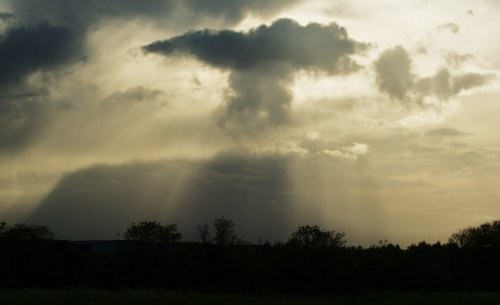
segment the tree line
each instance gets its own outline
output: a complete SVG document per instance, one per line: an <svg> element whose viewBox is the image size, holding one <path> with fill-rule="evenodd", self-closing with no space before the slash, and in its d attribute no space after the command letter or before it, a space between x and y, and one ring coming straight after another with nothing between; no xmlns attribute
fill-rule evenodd
<svg viewBox="0 0 500 305"><path fill-rule="evenodd" d="M178 230L176 224L168 224L164 225L155 221L144 221L138 224L134 223L125 231L124 236L126 240L153 243L166 243L179 242L183 236ZM304 225L306 226L299 226L295 232L293 232L288 242L289 244L301 247L343 247L347 242L345 239L345 233L333 230L325 231L318 226ZM235 230L235 224L232 220L222 217L214 220L213 225L215 232L213 237L208 224L198 225L196 228L194 241L205 244L213 244L219 247L238 245L244 245L248 243L238 237Z"/></svg>
<svg viewBox="0 0 500 305"><path fill-rule="evenodd" d="M367 248L348 246L345 233L334 230L325 230L313 225L299 226L286 242L272 244L252 245L237 237L234 221L222 217L215 220L211 229L207 223L197 227L195 241L181 241L182 237L175 224L163 224L152 221L133 223L123 234L125 240L102 242L80 242L57 240L47 226L31 226L24 224L9 226L4 222L0 222L0 288L65 288L74 287L117 288L161 288L182 291L213 293L283 293L298 294L321 293L362 293L392 291L500 291L500 220L459 230L451 236L447 243L430 244L422 242L403 249L396 245L385 242Z"/></svg>
<svg viewBox="0 0 500 305"><path fill-rule="evenodd" d="M474 248L487 247L500 248L500 219L477 226L473 226L461 229L450 236L447 244L465 248ZM182 234L178 231L177 224L162 224L156 221L143 221L139 223L133 223L126 230L123 235L126 240L150 243L169 243L182 241ZM303 247L343 247L347 244L346 233L334 230L323 230L318 226L303 225L298 227L296 231L291 234L288 244ZM216 233L213 237L207 223L196 226L194 242L211 243L221 246L241 244L249 244L237 236L235 229L235 224L232 220L221 217L214 220L213 225ZM45 240L54 239L55 236L47 225L37 225L17 224L9 227L6 222L0 221L0 240ZM381 241L378 243L386 245L388 241Z"/></svg>

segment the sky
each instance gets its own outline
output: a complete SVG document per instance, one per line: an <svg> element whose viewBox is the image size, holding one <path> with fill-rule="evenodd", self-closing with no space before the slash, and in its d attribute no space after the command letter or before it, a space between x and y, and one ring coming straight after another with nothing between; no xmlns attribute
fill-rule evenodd
<svg viewBox="0 0 500 305"><path fill-rule="evenodd" d="M286 240L299 225L309 224L345 232L350 245L370 245L384 239L404 246L422 241L445 242L456 230L500 218L500 119L500 44L498 40L500 3L494 0L462 1L315 0L0 0L0 218L10 223L46 224L61 239L117 239L131 223L146 220L177 223L186 240L192 239L196 226L223 216L234 220L239 235L250 242Z"/></svg>

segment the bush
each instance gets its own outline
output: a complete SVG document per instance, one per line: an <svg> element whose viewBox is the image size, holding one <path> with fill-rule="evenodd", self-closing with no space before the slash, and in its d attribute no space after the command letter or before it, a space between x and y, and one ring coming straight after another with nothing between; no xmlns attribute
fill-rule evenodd
<svg viewBox="0 0 500 305"><path fill-rule="evenodd" d="M0 239L7 240L42 240L53 239L54 235L47 226L43 225L37 225L17 224L11 227L7 226L6 222L0 222Z"/></svg>
<svg viewBox="0 0 500 305"><path fill-rule="evenodd" d="M295 246L307 248L325 248L323 247L337 248L344 247L346 243L345 237L345 233L333 230L329 231L322 231L319 226L311 226L308 225L304 226L299 226L297 230L292 235L288 242L288 244Z"/></svg>
<svg viewBox="0 0 500 305"><path fill-rule="evenodd" d="M162 225L161 223L154 221L144 221L138 224L133 223L126 231L124 235L126 240L130 240L153 243L168 243L177 241L181 239L182 235L178 232L176 224L172 224Z"/></svg>

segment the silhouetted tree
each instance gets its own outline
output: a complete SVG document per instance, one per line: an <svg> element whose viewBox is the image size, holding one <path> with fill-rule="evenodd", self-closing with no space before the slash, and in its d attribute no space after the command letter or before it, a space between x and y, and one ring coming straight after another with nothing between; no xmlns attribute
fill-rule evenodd
<svg viewBox="0 0 500 305"><path fill-rule="evenodd" d="M125 239L130 240L140 241L154 243L166 243L173 242L177 241L181 239L182 235L178 232L176 224L172 224L162 225L161 223L154 221L144 221L138 224L133 223L131 227L127 228L126 232L124 234Z"/></svg>
<svg viewBox="0 0 500 305"><path fill-rule="evenodd" d="M211 234L208 227L208 224L205 223L205 224L197 226L195 232L195 241L197 241L203 243L211 243L212 241Z"/></svg>
<svg viewBox="0 0 500 305"><path fill-rule="evenodd" d="M215 232L214 241L215 244L220 247L237 244L241 242L235 232L235 226L234 222L228 219L222 217L215 220L214 223Z"/></svg>
<svg viewBox="0 0 500 305"><path fill-rule="evenodd" d="M460 230L452 235L449 240L449 244L454 244L460 247L500 247L500 221L497 220L490 223L484 223L479 226L475 227L470 227Z"/></svg>
<svg viewBox="0 0 500 305"><path fill-rule="evenodd" d="M322 231L319 226L311 226L307 225L305 226L299 226L297 230L292 235L288 242L291 245L308 248L312 248L333 247L337 248L344 247L346 242L344 239L345 233L333 230L329 231Z"/></svg>
<svg viewBox="0 0 500 305"><path fill-rule="evenodd" d="M3 221L1 222L0 223L0 236L5 232L6 232L8 228L6 223Z"/></svg>
<svg viewBox="0 0 500 305"><path fill-rule="evenodd" d="M7 226L6 222L2 222L0 225L0 238L4 239L15 240L40 240L53 239L54 235L47 226L43 225L37 225L17 224L11 227Z"/></svg>

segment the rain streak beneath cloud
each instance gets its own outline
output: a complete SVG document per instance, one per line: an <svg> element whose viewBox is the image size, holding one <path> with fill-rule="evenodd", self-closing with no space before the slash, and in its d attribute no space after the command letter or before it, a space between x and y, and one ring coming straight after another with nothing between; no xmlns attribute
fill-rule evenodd
<svg viewBox="0 0 500 305"><path fill-rule="evenodd" d="M260 131L262 127L282 125L288 121L292 98L289 87L293 81L293 73L299 70L323 71L329 74L346 74L356 71L359 67L349 56L367 49L367 45L351 39L348 35L346 29L334 23L327 25L313 23L303 26L290 19L280 19L268 26L263 25L247 32L236 32L227 30L219 31L206 30L191 32L165 40L154 42L144 47L147 53L157 53L167 56L188 54L213 67L230 70L229 83L234 93L228 97L227 105L221 121L222 126L231 129L235 128L241 131Z"/></svg>

